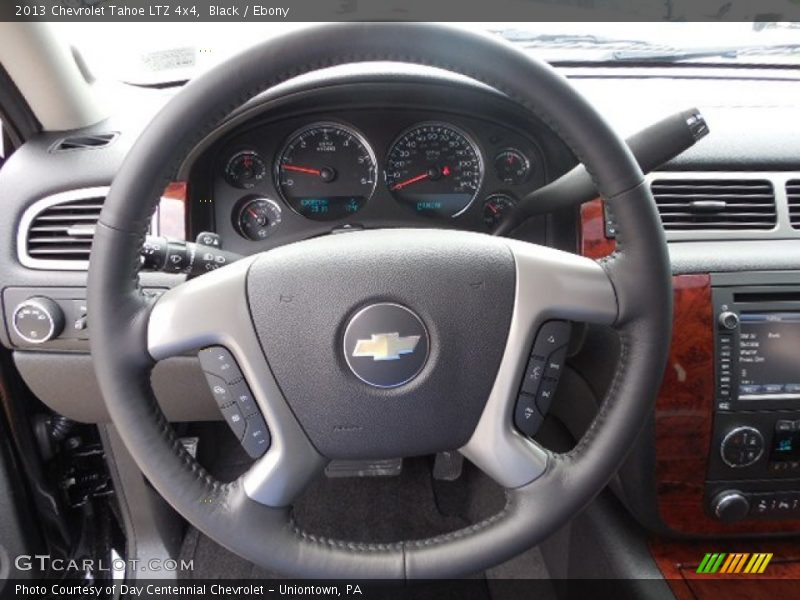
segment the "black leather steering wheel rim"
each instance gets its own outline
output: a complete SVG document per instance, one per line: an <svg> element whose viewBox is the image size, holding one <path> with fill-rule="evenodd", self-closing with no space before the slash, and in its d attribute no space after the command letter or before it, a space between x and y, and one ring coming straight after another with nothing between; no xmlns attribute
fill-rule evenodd
<svg viewBox="0 0 800 600"><path fill-rule="evenodd" d="M91 344L95 369L111 418L142 472L176 510L207 535L246 558L275 571L313 577L416 578L457 576L476 572L511 557L542 540L569 520L601 490L621 463L650 412L665 365L671 327L671 279L665 239L650 191L628 148L593 108L547 65L498 40L452 28L425 24L352 23L321 26L272 39L243 53L187 84L159 113L132 148L110 189L96 230L90 263L88 293L92 332ZM616 253L600 262L616 293L617 315L614 324L622 340L619 365L595 421L576 447L565 455L552 454L546 471L536 481L508 491L504 511L466 529L429 539L388 544L365 544L319 538L298 528L288 507L266 507L247 496L240 480L227 485L214 480L181 447L154 398L149 376L155 362L148 351L148 324L152 301L142 294L138 284L139 253L150 218L162 191L186 153L230 112L260 92L295 76L334 65L368 61L394 61L433 66L460 73L496 88L538 116L554 130L586 166L600 192L614 212L619 228Z"/></svg>

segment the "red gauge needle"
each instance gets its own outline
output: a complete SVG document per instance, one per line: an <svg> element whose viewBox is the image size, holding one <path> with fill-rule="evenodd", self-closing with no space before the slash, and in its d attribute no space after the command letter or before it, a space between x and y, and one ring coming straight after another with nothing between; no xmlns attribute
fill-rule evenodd
<svg viewBox="0 0 800 600"><path fill-rule="evenodd" d="M391 188L392 192L398 190L420 181L427 179L437 180L441 177L448 177L451 173L450 167L446 165L440 170L435 167L431 168L426 172L406 180L394 184Z"/></svg>
<svg viewBox="0 0 800 600"><path fill-rule="evenodd" d="M446 164L441 171L435 167L432 167L423 173L409 179L396 183L392 187L392 191L401 190L405 187L422 180L427 179L431 179L435 180L441 177L450 177L450 168Z"/></svg>
<svg viewBox="0 0 800 600"><path fill-rule="evenodd" d="M284 164L280 167L285 170L303 173L321 176L321 170L293 165Z"/></svg>
<svg viewBox="0 0 800 600"><path fill-rule="evenodd" d="M424 180L430 178L430 174L431 173L427 172L398 183L391 187L392 191L401 189L416 182Z"/></svg>

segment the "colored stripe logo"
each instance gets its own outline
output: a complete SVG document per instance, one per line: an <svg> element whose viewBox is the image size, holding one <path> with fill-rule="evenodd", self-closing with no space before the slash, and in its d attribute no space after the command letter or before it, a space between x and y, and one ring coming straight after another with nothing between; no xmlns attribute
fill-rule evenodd
<svg viewBox="0 0 800 600"><path fill-rule="evenodd" d="M698 567L696 572L703 574L759 574L764 572L774 553L707 553Z"/></svg>

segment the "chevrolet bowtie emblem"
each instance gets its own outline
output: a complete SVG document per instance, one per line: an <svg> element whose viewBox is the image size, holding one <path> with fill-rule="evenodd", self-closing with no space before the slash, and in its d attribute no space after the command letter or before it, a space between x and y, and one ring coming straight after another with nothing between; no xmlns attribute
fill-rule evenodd
<svg viewBox="0 0 800 600"><path fill-rule="evenodd" d="M343 341L344 358L353 374L364 383L379 388L394 388L410 382L422 371L427 362L430 348L430 339L424 323L413 311L399 304L385 302L372 304L362 309L351 318L345 330Z"/></svg>
<svg viewBox="0 0 800 600"><path fill-rule="evenodd" d="M413 353L420 339L419 335L402 337L397 333L383 333L379 334L372 334L370 339L361 339L357 340L352 356L357 357L372 357L374 361L383 361L396 360L400 359L402 355Z"/></svg>

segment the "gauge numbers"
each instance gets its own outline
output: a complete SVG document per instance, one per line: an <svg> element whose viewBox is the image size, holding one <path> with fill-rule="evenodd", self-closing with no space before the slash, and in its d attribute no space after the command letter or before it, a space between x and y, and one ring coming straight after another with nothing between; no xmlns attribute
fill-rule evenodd
<svg viewBox="0 0 800 600"><path fill-rule="evenodd" d="M419 124L402 134L391 147L386 162L385 177L388 188L397 201L408 206L421 215L437 217L455 217L464 212L476 197L483 181L483 163L477 146L467 134L454 126L444 123L432 122Z"/></svg>
<svg viewBox="0 0 800 600"><path fill-rule="evenodd" d="M373 194L376 182L376 163L373 152L362 136L350 127L335 123L317 123L306 127L292 135L280 153L275 166L275 177L279 191L284 201L297 213L310 219L324 221L342 219L361 210Z"/></svg>

